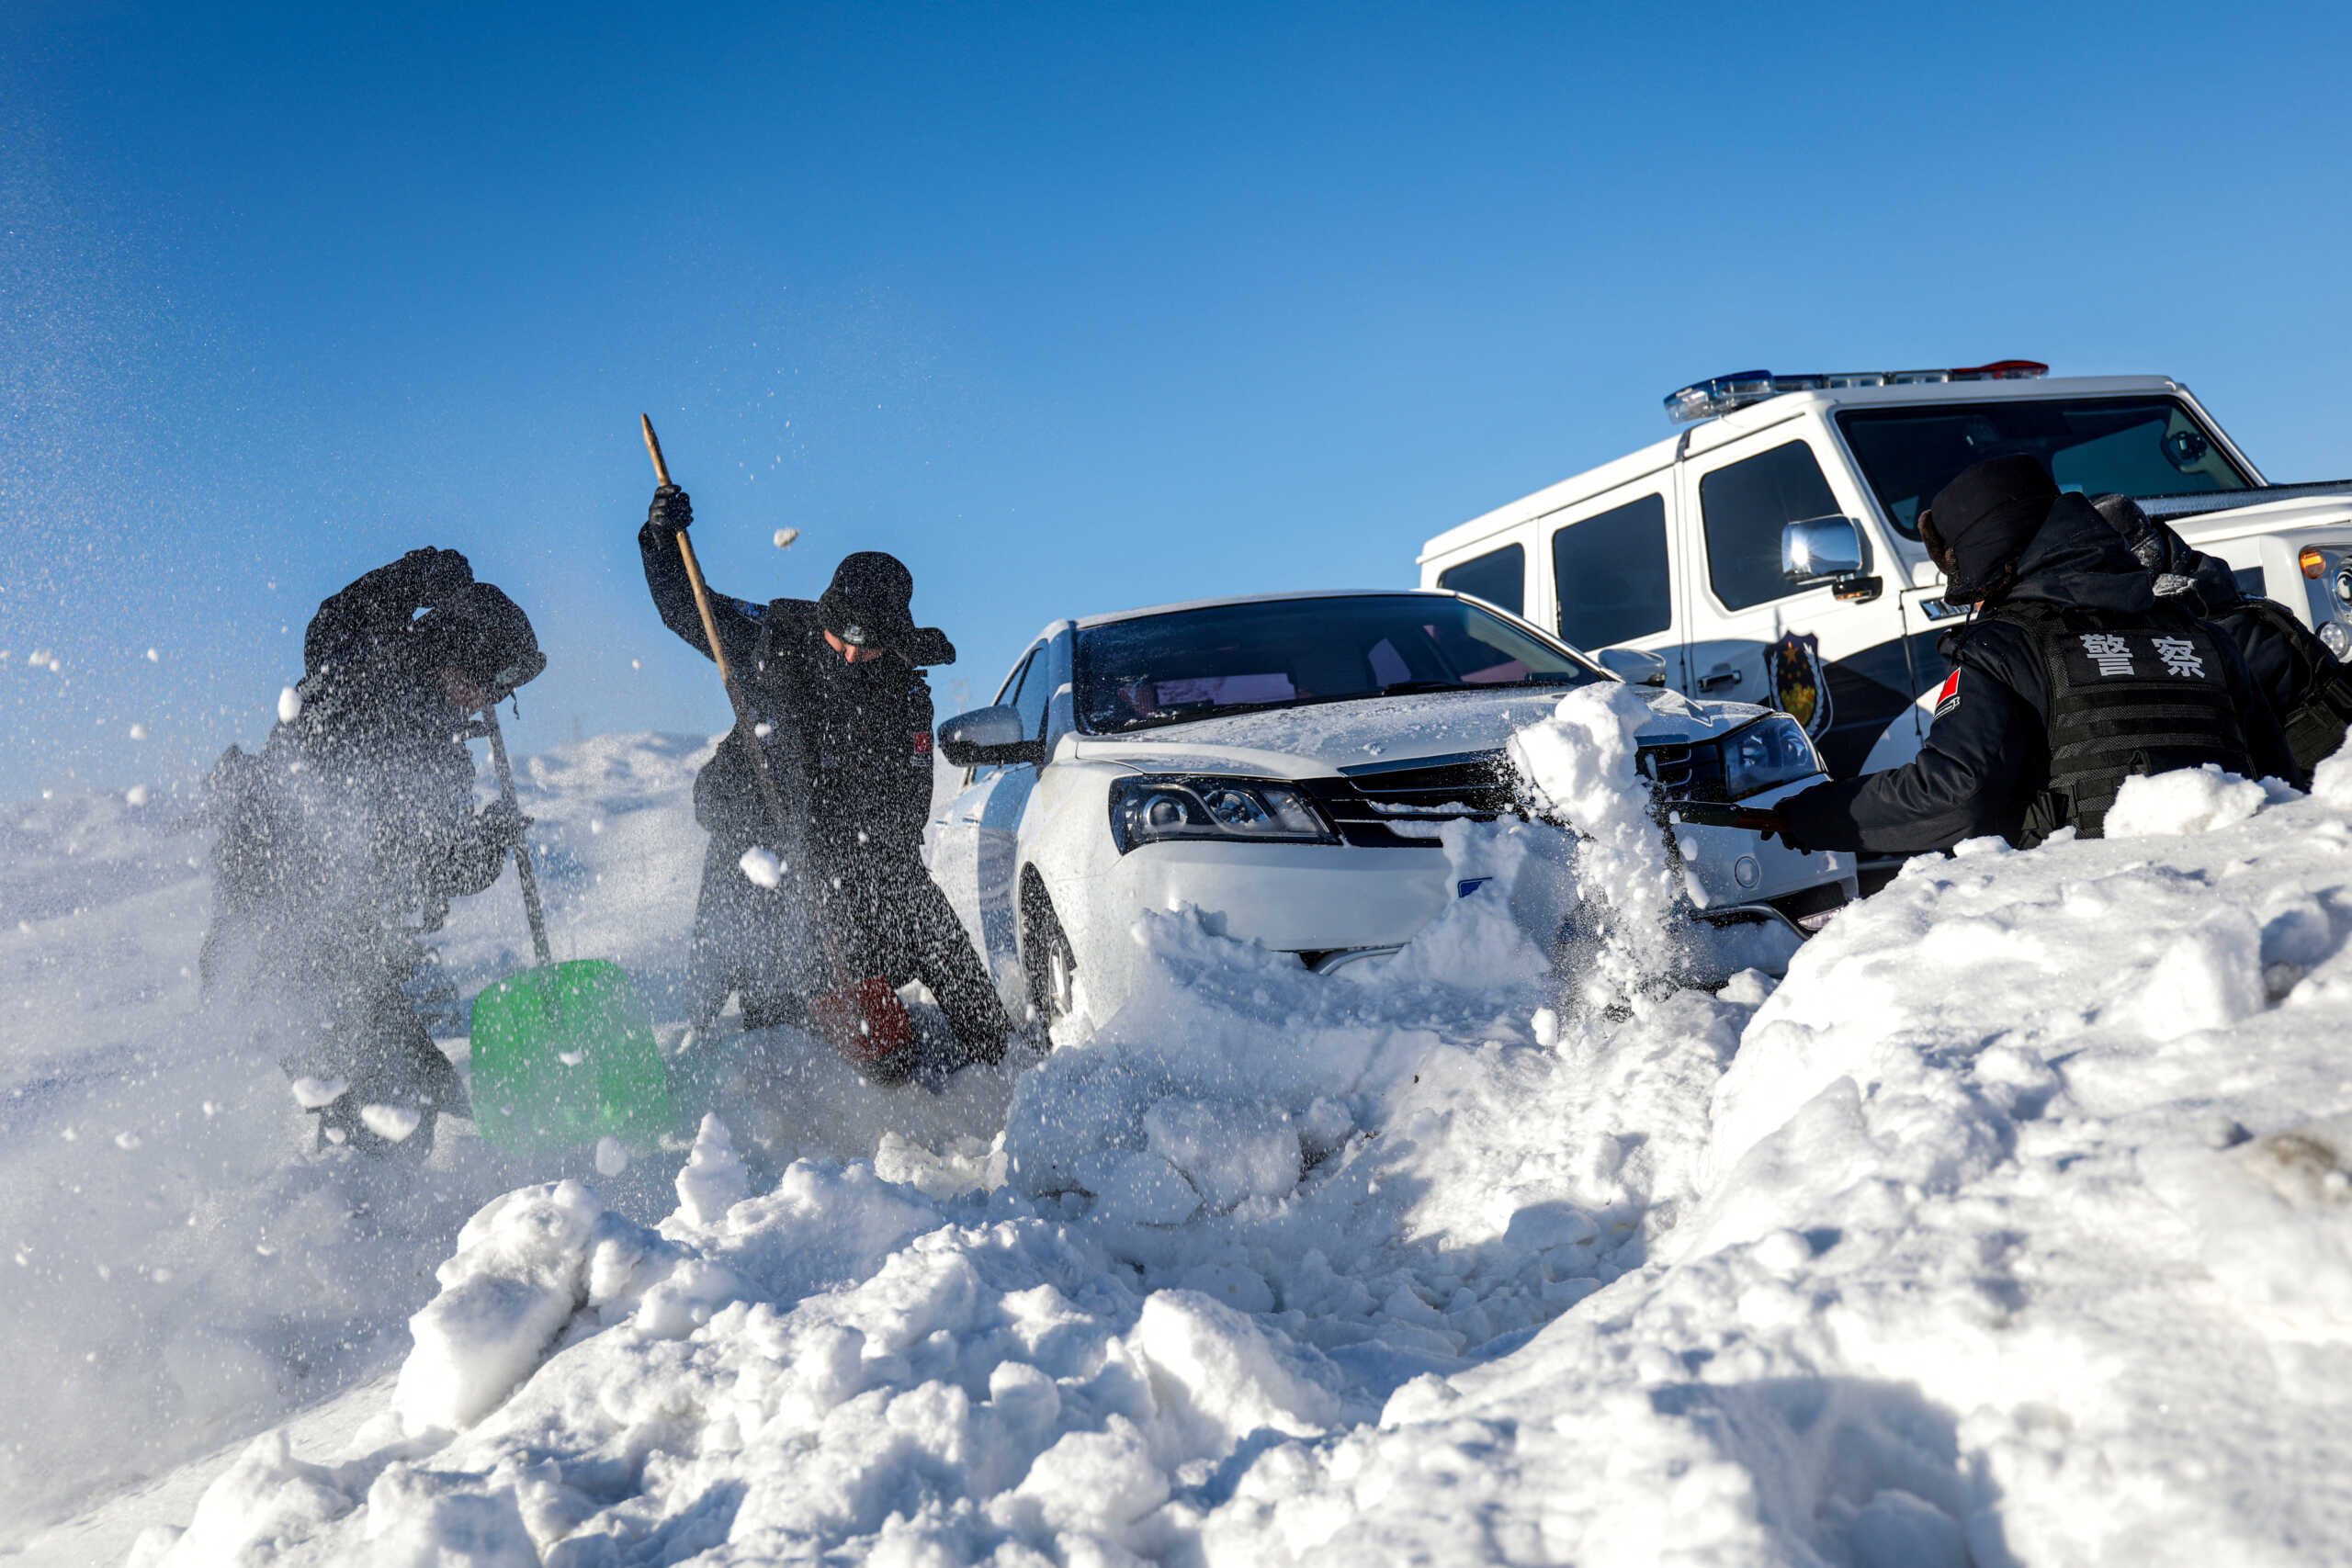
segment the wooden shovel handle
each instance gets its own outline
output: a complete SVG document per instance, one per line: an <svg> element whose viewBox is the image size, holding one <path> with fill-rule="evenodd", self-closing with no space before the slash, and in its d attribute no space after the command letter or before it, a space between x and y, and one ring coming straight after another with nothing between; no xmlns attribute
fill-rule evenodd
<svg viewBox="0 0 2352 1568"><path fill-rule="evenodd" d="M706 584L686 529L677 531L676 540L707 643L750 753L759 788L772 818L787 843L792 836L789 814L774 778L767 752L757 733L757 722L739 685L721 642ZM640 413L641 432L660 485L672 483L662 450L649 416ZM825 931L828 954L839 980L842 969L841 956L829 930Z"/></svg>
<svg viewBox="0 0 2352 1568"><path fill-rule="evenodd" d="M667 487L672 483L662 449L649 416L641 413L640 418L642 435L656 475L658 486Z"/></svg>

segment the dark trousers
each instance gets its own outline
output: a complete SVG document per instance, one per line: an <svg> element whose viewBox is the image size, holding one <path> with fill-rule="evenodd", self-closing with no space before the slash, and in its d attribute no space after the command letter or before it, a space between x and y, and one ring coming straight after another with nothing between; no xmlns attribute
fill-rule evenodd
<svg viewBox="0 0 2352 1568"><path fill-rule="evenodd" d="M1011 1023L971 938L944 894L919 861L910 856L866 865L858 875L843 875L840 889L829 892L825 902L840 943L843 967L852 977L878 974L895 986L918 979L931 991L969 1059L994 1063L1002 1057Z"/></svg>
<svg viewBox="0 0 2352 1568"><path fill-rule="evenodd" d="M693 1021L700 1028L714 1021L730 991L741 997L745 1027L808 1026L808 1000L846 980L878 976L895 987L918 979L933 993L968 1059L991 1062L1001 1059L1011 1025L971 940L945 897L913 854L865 855L808 880L820 889L812 912L801 881L788 874L777 889L761 888L742 874L739 862L745 846L714 836L707 852L688 964ZM827 949L828 932L840 967Z"/></svg>

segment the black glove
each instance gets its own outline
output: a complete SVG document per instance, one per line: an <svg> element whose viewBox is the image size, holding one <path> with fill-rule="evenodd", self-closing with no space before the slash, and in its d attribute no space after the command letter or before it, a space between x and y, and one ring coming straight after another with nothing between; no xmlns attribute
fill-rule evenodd
<svg viewBox="0 0 2352 1568"><path fill-rule="evenodd" d="M673 534L690 527L693 518L690 498L684 491L673 485L664 485L656 490L649 510L648 522L650 526L666 533Z"/></svg>
<svg viewBox="0 0 2352 1568"><path fill-rule="evenodd" d="M1811 852L1793 839L1784 813L1777 806L1759 813L1770 819L1770 825L1759 825L1757 830L1767 839L1777 838L1791 852L1805 855Z"/></svg>
<svg viewBox="0 0 2352 1568"><path fill-rule="evenodd" d="M536 820L524 814L514 802L502 798L493 802L481 812L478 818L478 829L483 842L502 852L521 841L527 829Z"/></svg>

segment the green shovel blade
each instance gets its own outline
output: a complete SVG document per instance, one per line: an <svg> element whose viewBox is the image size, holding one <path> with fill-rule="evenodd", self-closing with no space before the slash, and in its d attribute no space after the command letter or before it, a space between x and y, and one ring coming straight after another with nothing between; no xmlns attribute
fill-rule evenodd
<svg viewBox="0 0 2352 1568"><path fill-rule="evenodd" d="M484 1141L507 1149L573 1145L608 1135L645 1147L672 1130L673 1111L667 1079L650 1021L625 972L610 961L584 960L526 970L499 982L477 996L472 1010L470 1092L478 1132Z"/></svg>

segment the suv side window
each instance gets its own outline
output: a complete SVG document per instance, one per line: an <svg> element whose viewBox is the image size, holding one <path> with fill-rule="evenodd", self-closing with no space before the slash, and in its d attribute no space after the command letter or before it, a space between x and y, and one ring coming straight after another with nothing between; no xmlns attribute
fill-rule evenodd
<svg viewBox="0 0 2352 1568"><path fill-rule="evenodd" d="M1044 702L1042 692L1045 682L1042 678L1032 684L1040 689L1036 710L1033 712L1022 705L1020 697L1032 670L1043 671L1044 661L1042 646L1032 649L1005 682L990 705L1012 705L1028 720L1033 730L1041 728ZM975 765L967 771L965 780L967 785L992 777L1003 771L1002 764Z"/></svg>
<svg viewBox="0 0 2352 1568"><path fill-rule="evenodd" d="M1520 544L1512 544L1444 570L1439 576L1438 586L1486 602L1516 615L1522 613L1524 604L1525 550Z"/></svg>
<svg viewBox="0 0 2352 1568"><path fill-rule="evenodd" d="M1739 609L1803 592L1781 574L1781 529L1789 522L1838 514L1841 510L1807 444L1800 438L1716 469L1701 478L1700 491L1711 585L1717 599L1729 609Z"/></svg>
<svg viewBox="0 0 2352 1568"><path fill-rule="evenodd" d="M1033 739L1043 739L1047 708L1051 695L1050 663L1042 644L1032 650L1024 664L1016 693L1009 699L1023 719L1024 735Z"/></svg>
<svg viewBox="0 0 2352 1568"><path fill-rule="evenodd" d="M1653 493L1563 526L1552 537L1560 637L1580 649L1602 648L1668 629L1673 621L1664 497Z"/></svg>

